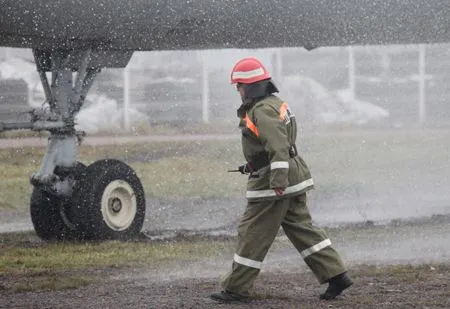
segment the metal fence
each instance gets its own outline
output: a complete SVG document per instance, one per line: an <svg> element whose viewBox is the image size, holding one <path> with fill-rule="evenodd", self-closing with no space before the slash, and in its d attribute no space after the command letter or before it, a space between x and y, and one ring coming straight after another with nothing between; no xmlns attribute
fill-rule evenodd
<svg viewBox="0 0 450 309"><path fill-rule="evenodd" d="M320 86L321 91L333 94L345 88L351 97L374 104L388 111L390 115L378 124L389 126L450 126L450 104L448 104L450 93L450 45L368 46L321 48L309 52L299 48L248 50L145 52L135 53L126 69L103 69L91 92L104 94L124 106L124 126L128 129L134 119L129 119L128 110L132 108L146 114L151 123L174 123L230 122L235 120L235 111L239 104L239 97L229 82L230 69L236 60L245 56L257 56L263 60L271 72L281 91L280 95L285 98L304 120L308 121L319 103L310 103L305 96L305 87ZM0 80L0 106L10 112L16 106L21 108L30 103L30 94L24 81ZM0 58L12 57L13 52L6 56L3 48ZM20 57L32 59L25 51ZM43 98L32 93L31 100L36 97Z"/></svg>

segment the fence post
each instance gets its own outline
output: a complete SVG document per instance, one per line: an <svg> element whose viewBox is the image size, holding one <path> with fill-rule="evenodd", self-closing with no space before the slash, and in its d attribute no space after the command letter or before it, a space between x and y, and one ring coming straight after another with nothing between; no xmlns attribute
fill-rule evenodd
<svg viewBox="0 0 450 309"><path fill-rule="evenodd" d="M426 101L425 103L426 97L426 78L425 74L426 74L425 70L426 62L426 54L425 45L420 43L419 48L419 59L418 64L419 68L419 80L418 78L419 84L419 113L418 117L419 125L423 125L425 123L426 119L426 105L425 107Z"/></svg>
<svg viewBox="0 0 450 309"><path fill-rule="evenodd" d="M354 50L352 46L348 46L348 67L349 85L349 89L351 97L351 100L355 98L356 87L355 74L355 65Z"/></svg>
<svg viewBox="0 0 450 309"><path fill-rule="evenodd" d="M202 62L202 118L204 123L209 123L209 74L207 60L205 56L205 53L203 53Z"/></svg>
<svg viewBox="0 0 450 309"><path fill-rule="evenodd" d="M8 61L11 57L11 48L7 47L3 50L5 50L4 56L6 61Z"/></svg>
<svg viewBox="0 0 450 309"><path fill-rule="evenodd" d="M283 85L283 76L284 78L283 71L283 67L282 50L281 48L277 48L275 51L275 68L276 72L275 75L277 80L276 81L279 85Z"/></svg>
<svg viewBox="0 0 450 309"><path fill-rule="evenodd" d="M130 132L130 119L129 114L130 102L129 81L129 67L128 65L124 68L123 75L123 85L124 89L123 96L124 94L123 109L123 114L124 128L126 132Z"/></svg>

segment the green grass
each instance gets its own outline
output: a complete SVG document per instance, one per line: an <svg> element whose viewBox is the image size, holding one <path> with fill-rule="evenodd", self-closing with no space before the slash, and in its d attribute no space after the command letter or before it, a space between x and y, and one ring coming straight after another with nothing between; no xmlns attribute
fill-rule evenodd
<svg viewBox="0 0 450 309"><path fill-rule="evenodd" d="M14 278L9 280L8 286L4 286L3 289L16 293L49 290L54 291L59 290L74 289L97 282L101 281L101 277L93 275L72 273L54 272L44 272L26 276L17 276ZM0 283L0 290L2 287Z"/></svg>
<svg viewBox="0 0 450 309"><path fill-rule="evenodd" d="M160 243L136 242L107 241L99 243L48 243L31 247L5 244L0 247L0 275L23 274L41 273L47 271L64 271L84 268L136 266L153 264L157 262L168 262L172 260L186 260L212 256L224 251L228 247L228 242L209 242L205 241L191 242L187 241Z"/></svg>
<svg viewBox="0 0 450 309"><path fill-rule="evenodd" d="M426 178L432 173L439 175L447 175L450 171L447 149L450 149L450 132L435 130L393 131L362 131L318 132L298 138L298 148L312 171L317 188L323 197L332 197L343 191L354 191L354 195L365 189L380 189L401 185L405 180L418 183L424 180L421 170L427 171ZM242 198L245 188L246 178L237 173L227 173L227 169L233 169L244 161L240 147L240 141L236 139L223 141L138 143L116 146L92 146L82 145L78 158L86 164L105 158L116 158L126 162L137 171L149 198L172 200L197 197L204 198ZM30 176L39 169L45 149L29 147L20 149L0 149L0 175L3 179L0 183L0 209L10 209L23 210L28 208L31 187L29 183Z"/></svg>
<svg viewBox="0 0 450 309"><path fill-rule="evenodd" d="M6 138L4 139L12 138L16 138L35 137L40 137L38 138L46 137L50 135L50 133L43 131L20 130L19 130L15 130L11 131L4 131L0 132L0 138Z"/></svg>
<svg viewBox="0 0 450 309"><path fill-rule="evenodd" d="M228 174L222 163L216 160L211 160L206 158L184 157L181 158L173 158L163 159L150 165L141 163L132 165L140 176L146 188L146 194L154 198L179 200L189 197L214 198L242 196L246 179L237 174ZM165 171L164 176L160 171Z"/></svg>
<svg viewBox="0 0 450 309"><path fill-rule="evenodd" d="M78 158L82 163L89 164L99 159L114 158L125 161L136 171L142 182L148 197L172 200L193 197L210 197L241 196L243 187L245 183L245 177L240 177L236 174L228 174L227 169L235 168L241 161L239 142L234 141L229 144L221 142L167 142L121 145L122 146L82 146ZM0 184L0 209L14 209L23 210L27 208L32 189L29 180L32 174L38 170L45 152L43 148L26 147L19 149L8 149L0 150L0 174L3 180Z"/></svg>
<svg viewBox="0 0 450 309"><path fill-rule="evenodd" d="M19 233L1 234L0 239L0 282L4 281L5 285L0 284L0 289L16 292L25 291L54 290L76 288L106 279L104 275L109 273L110 269L126 269L132 267L163 267L167 264L213 257L229 250L230 241L208 241L204 240L194 241L164 242L153 242L141 241L131 242L109 241L98 243L47 243L39 242L34 234L30 232Z"/></svg>
<svg viewBox="0 0 450 309"><path fill-rule="evenodd" d="M98 243L49 243L39 242L33 231L18 233L2 234L0 240L0 289L12 292L67 289L79 287L107 279L112 270L140 269L140 267L153 268L169 267L175 263L200 261L205 258L222 256L224 253L228 254L233 246L235 240L209 240L158 242L139 241L131 242L110 241ZM356 265L351 267L352 276L371 282L382 276L387 284L413 284L430 275L430 272L447 275L450 271L450 264L441 263L430 265L388 265L384 266L368 265ZM356 297L355 301L362 304L372 304L374 300L370 297ZM282 298L271 295L269 290L263 290L258 295L263 298ZM283 246L283 241L276 240L274 247Z"/></svg>
<svg viewBox="0 0 450 309"><path fill-rule="evenodd" d="M23 209L28 206L31 193L31 186L29 180L32 174L38 170L40 161L43 155L43 149L30 148L14 149L4 149L0 150L0 176L2 180L0 183L0 209Z"/></svg>

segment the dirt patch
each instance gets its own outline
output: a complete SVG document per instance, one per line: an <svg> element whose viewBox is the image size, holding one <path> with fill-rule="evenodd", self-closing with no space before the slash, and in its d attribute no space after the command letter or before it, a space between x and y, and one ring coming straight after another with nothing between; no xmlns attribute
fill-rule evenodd
<svg viewBox="0 0 450 309"><path fill-rule="evenodd" d="M104 278L102 282L92 284L76 289L69 289L62 291L49 291L18 293L0 291L0 308L170 308L306 308L450 308L450 264L441 264L433 266L428 265L414 266L388 266L379 268L375 266L364 266L352 267L351 272L355 284L335 301L322 301L317 298L325 287L319 285L311 273L302 271L282 272L263 272L258 278L255 285L254 301L249 304L218 304L208 298L209 294L218 290L218 277L195 277L172 280L170 276L157 279L154 273L147 278L138 278L133 277L126 279L120 274L124 270L113 270L109 269L95 272L98 278ZM126 271L125 275L132 273L139 273L138 269ZM148 268L140 271L148 272Z"/></svg>

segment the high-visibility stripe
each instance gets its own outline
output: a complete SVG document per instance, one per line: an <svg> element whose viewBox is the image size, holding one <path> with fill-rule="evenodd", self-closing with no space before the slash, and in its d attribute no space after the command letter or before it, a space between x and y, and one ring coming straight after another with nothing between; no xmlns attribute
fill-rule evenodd
<svg viewBox="0 0 450 309"><path fill-rule="evenodd" d="M262 262L257 261L245 258L235 254L234 257L234 261L239 264L250 267L254 268L259 269L261 268Z"/></svg>
<svg viewBox="0 0 450 309"><path fill-rule="evenodd" d="M254 70L248 71L237 71L233 72L232 77L234 79L238 79L236 78L243 79L250 79L256 77L261 76L265 74L264 70L261 68L259 68Z"/></svg>
<svg viewBox="0 0 450 309"><path fill-rule="evenodd" d="M268 189L270 190L265 190L247 191L245 196L249 199L255 198L270 197L276 196L276 192L272 189ZM311 178L293 186L287 187L285 191L284 192L285 196L287 194L298 192L303 190L313 185L314 183L312 179Z"/></svg>
<svg viewBox="0 0 450 309"><path fill-rule="evenodd" d="M245 121L246 125L247 128L251 131L258 137L259 137L259 131L255 124L252 121L248 116L249 115L246 115L243 120Z"/></svg>
<svg viewBox="0 0 450 309"><path fill-rule="evenodd" d="M278 169L285 169L289 168L289 162L287 161L274 161L276 162L272 162L270 165L271 170Z"/></svg>
<svg viewBox="0 0 450 309"><path fill-rule="evenodd" d="M279 117L282 121L285 118L287 113L288 107L287 103L283 103L280 108L279 110L279 114L281 115Z"/></svg>
<svg viewBox="0 0 450 309"><path fill-rule="evenodd" d="M313 254L325 248L326 247L331 245L331 243L330 239L326 239L309 248L304 250L300 253L303 258L305 258L312 254Z"/></svg>

